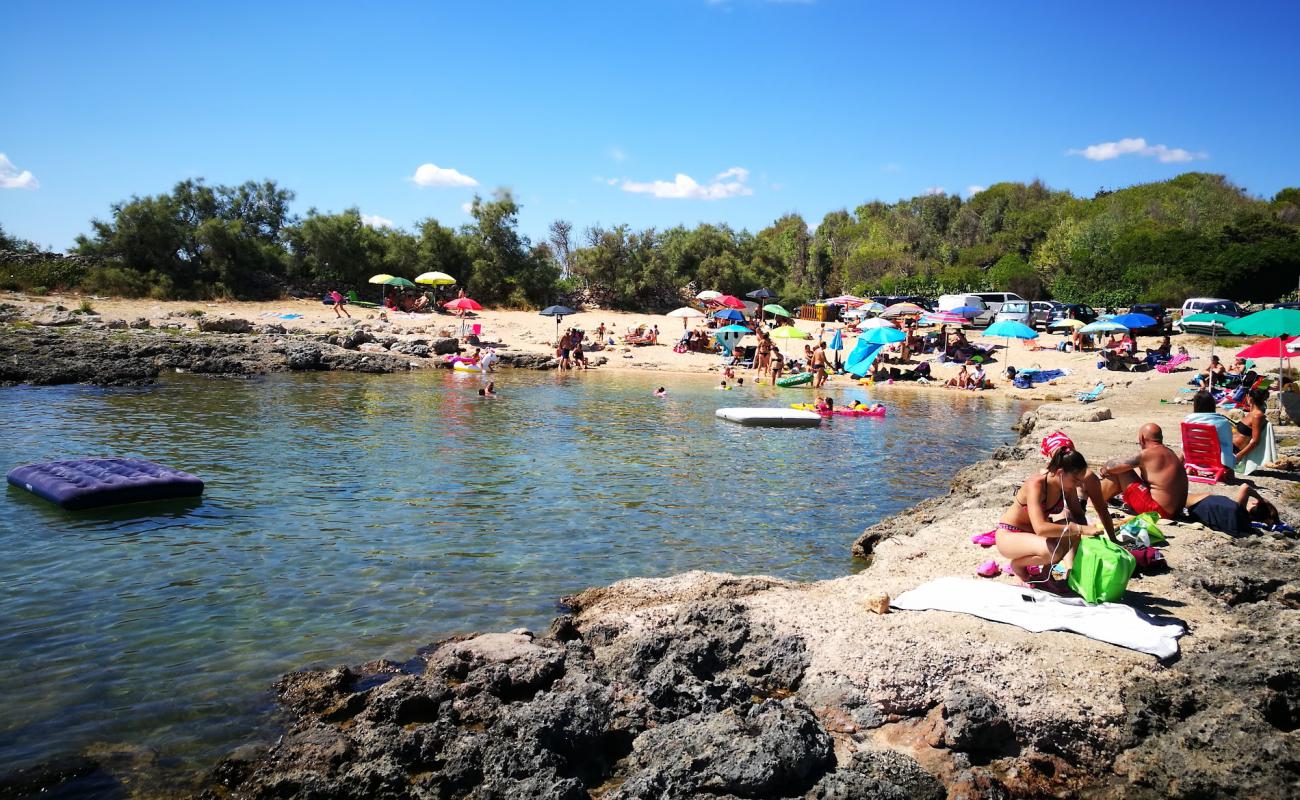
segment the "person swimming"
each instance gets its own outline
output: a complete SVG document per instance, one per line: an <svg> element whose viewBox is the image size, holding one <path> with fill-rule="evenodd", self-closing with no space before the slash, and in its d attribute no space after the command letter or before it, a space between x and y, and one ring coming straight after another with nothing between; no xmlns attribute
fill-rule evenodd
<svg viewBox="0 0 1300 800"><path fill-rule="evenodd" d="M653 396L658 397L665 397L667 393L666 388L661 385L653 394Z"/></svg>

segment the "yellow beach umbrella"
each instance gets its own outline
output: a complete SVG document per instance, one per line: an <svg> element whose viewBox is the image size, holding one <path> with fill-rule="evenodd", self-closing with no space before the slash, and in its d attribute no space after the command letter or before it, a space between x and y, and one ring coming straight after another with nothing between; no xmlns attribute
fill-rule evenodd
<svg viewBox="0 0 1300 800"><path fill-rule="evenodd" d="M1072 318L1066 318L1057 321L1050 326L1054 328L1067 327L1075 329L1085 327L1086 324L1080 320Z"/></svg>
<svg viewBox="0 0 1300 800"><path fill-rule="evenodd" d="M770 334L771 338L788 339L811 339L811 335L792 326L782 326L772 330Z"/></svg>
<svg viewBox="0 0 1300 800"><path fill-rule="evenodd" d="M368 279L368 283L375 284L384 284L393 279L394 276L385 273L381 273L373 276Z"/></svg>
<svg viewBox="0 0 1300 800"><path fill-rule="evenodd" d="M436 286L441 285L451 285L457 282L455 278L443 272L434 271L424 273L418 276L415 280L416 283Z"/></svg>

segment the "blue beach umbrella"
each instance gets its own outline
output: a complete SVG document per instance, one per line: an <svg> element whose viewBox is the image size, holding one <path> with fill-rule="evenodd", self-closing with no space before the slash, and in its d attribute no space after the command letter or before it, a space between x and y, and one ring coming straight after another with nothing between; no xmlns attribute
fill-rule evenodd
<svg viewBox="0 0 1300 800"><path fill-rule="evenodd" d="M843 344L842 334L840 330L836 330L832 339L828 347L830 350L839 351L844 349Z"/></svg>
<svg viewBox="0 0 1300 800"><path fill-rule="evenodd" d="M1129 329L1138 329L1157 326L1157 320L1147 315L1139 313L1129 313L1111 317L1109 321L1123 326Z"/></svg>
<svg viewBox="0 0 1300 800"><path fill-rule="evenodd" d="M743 313L737 310L731 309L721 309L723 310L716 311L713 316L717 319L724 319L734 321L740 321L744 319Z"/></svg>
<svg viewBox="0 0 1300 800"><path fill-rule="evenodd" d="M990 325L984 332L984 336L989 336L1007 338L1007 368L1010 369L1010 338L1027 339L1033 339L1038 337L1037 331L1019 322L1012 320L1004 320Z"/></svg>
<svg viewBox="0 0 1300 800"><path fill-rule="evenodd" d="M882 327L869 329L859 337L859 342L864 341L873 344L887 345L903 341L908 337L903 331L890 327Z"/></svg>

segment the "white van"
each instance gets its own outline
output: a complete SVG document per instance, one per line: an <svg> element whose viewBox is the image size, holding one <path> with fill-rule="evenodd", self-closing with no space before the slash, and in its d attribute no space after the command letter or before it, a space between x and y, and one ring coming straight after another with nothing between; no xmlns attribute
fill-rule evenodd
<svg viewBox="0 0 1300 800"><path fill-rule="evenodd" d="M1003 303L1011 301L1018 301L1022 302L1025 300L1017 294L1008 292L989 292L985 293L978 293L976 296L982 299L989 310L995 314L1000 310Z"/></svg>
<svg viewBox="0 0 1300 800"><path fill-rule="evenodd" d="M979 308L982 312L989 307L979 295L971 294L954 294L952 295L943 295L938 298L937 305L937 310L942 311L948 311L959 308L968 307Z"/></svg>

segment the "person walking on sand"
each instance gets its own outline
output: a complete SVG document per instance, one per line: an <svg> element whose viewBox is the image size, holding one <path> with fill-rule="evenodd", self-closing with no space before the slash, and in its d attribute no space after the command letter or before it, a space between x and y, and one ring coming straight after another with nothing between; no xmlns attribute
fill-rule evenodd
<svg viewBox="0 0 1300 800"><path fill-rule="evenodd" d="M335 289L330 291L330 295L336 314L336 318L351 317L344 306L346 299L341 293Z"/></svg>
<svg viewBox="0 0 1300 800"><path fill-rule="evenodd" d="M1101 479L1103 496L1108 500L1119 495L1138 514L1157 512L1162 519L1173 519L1185 506L1188 493L1188 481L1182 458L1163 443L1163 433L1159 425L1147 422L1139 430L1138 437L1139 453L1129 458L1111 459L1098 473Z"/></svg>

